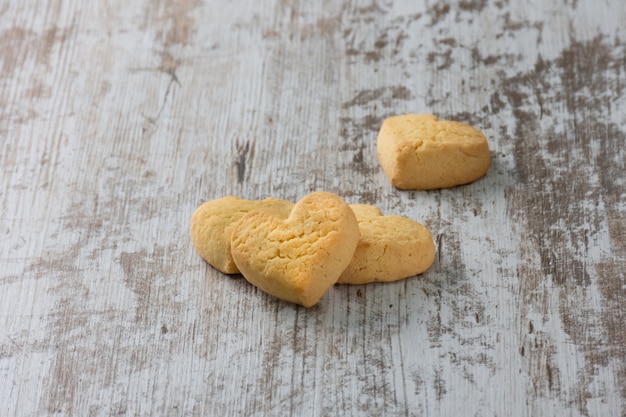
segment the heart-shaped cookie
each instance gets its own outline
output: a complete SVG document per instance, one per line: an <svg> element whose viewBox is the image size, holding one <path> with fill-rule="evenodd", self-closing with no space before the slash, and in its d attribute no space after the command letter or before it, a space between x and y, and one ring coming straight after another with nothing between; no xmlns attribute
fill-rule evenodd
<svg viewBox="0 0 626 417"><path fill-rule="evenodd" d="M486 138L479 130L469 125L457 121L438 120L435 116L428 114L409 114L390 117L384 120L377 139L377 154L382 168L394 186L401 189L424 190L451 187L472 182L485 175L490 165L490 152Z"/></svg>
<svg viewBox="0 0 626 417"><path fill-rule="evenodd" d="M326 192L314 192L304 197L294 205L288 216L260 211L252 211L241 218L234 226L231 238L231 251L234 262L245 278L258 288L278 298L308 307L313 306L337 280L351 260L359 239L359 227L354 213L347 204L337 195Z"/></svg>
<svg viewBox="0 0 626 417"><path fill-rule="evenodd" d="M377 207L369 205L354 204L350 206L356 216L361 236L352 260L341 275L337 283L342 284L363 284L371 282L392 282L422 273L432 265L435 257L435 248L431 233L421 224L405 217L397 216L383 216Z"/></svg>
<svg viewBox="0 0 626 417"><path fill-rule="evenodd" d="M235 274L240 273L232 258L230 247L230 239L235 222L252 210L265 211L279 215L287 216L294 204L284 200L273 198L267 198L263 200L247 200L232 196L228 196L205 202L196 209L192 215L190 222L190 237L197 252L205 261L220 271L227 274Z"/></svg>

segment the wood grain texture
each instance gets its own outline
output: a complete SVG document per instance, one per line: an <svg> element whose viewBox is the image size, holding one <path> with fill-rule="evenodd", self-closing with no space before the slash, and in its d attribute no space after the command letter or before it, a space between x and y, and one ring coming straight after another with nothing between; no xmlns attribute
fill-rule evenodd
<svg viewBox="0 0 626 417"><path fill-rule="evenodd" d="M626 416L626 27L626 2L589 0L321 1L213 1L209 0L105 1L0 1L0 415L181 416L233 415L396 416L442 415L513 416ZM187 232L190 215L201 202L231 194L254 200L271 196L295 201L315 189L335 192L351 203L375 203L387 214L405 215L427 225L436 239L437 260L424 275L391 284L334 287L313 309L298 308L261 293L239 278L226 277L205 264L194 252ZM440 191L409 192L393 189L380 168L375 153L376 134L385 116L420 111L472 124L486 133L492 152L492 165L486 177L470 185Z"/></svg>

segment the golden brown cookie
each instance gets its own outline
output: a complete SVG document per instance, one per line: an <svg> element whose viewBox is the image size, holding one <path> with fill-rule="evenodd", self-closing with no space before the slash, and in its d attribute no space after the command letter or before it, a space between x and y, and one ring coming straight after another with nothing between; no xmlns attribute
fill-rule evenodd
<svg viewBox="0 0 626 417"><path fill-rule="evenodd" d="M355 215L348 205L337 195L326 192L314 192L304 197L295 204L288 215L258 211L251 211L235 223L231 239L231 251L235 264L247 280L260 289L278 298L308 307L313 306L337 280L351 260L359 240L359 229Z"/></svg>
<svg viewBox="0 0 626 417"><path fill-rule="evenodd" d="M371 282L391 282L423 273L432 265L435 257L435 247L431 234L428 229L421 224L405 217L397 216L383 216L377 207L369 205L354 204L350 206L356 216L361 236L351 262L341 275L337 284L363 284Z"/></svg>
<svg viewBox="0 0 626 417"><path fill-rule="evenodd" d="M217 269L226 274L235 274L239 272L232 258L230 250L230 238L235 222L252 210L260 210L287 216L294 204L290 202L274 198L267 198L263 200L247 200L232 196L228 196L214 200L208 201L199 206L192 215L190 222L190 237L197 252L204 260Z"/></svg>
<svg viewBox="0 0 626 417"><path fill-rule="evenodd" d="M377 140L377 153L382 168L394 186L400 189L425 190L452 187L472 182L485 175L490 165L490 154L486 138L479 130L466 124L454 121L438 120L435 116L428 114L408 114L388 118L383 121Z"/></svg>

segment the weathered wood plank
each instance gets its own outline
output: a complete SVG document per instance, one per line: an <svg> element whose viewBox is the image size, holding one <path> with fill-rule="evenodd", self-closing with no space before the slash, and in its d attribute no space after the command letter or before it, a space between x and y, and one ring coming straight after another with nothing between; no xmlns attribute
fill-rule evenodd
<svg viewBox="0 0 626 417"><path fill-rule="evenodd" d="M31 0L0 5L0 415L512 415L626 415L626 331L624 326L626 287L626 183L625 169L626 5L616 2L550 0L535 4L519 1L356 2L214 1L100 2ZM294 307L260 293L240 278L224 276L201 262L186 236L189 217L200 202L232 193L247 198L279 197L295 201L312 190L331 190L349 201L376 204L386 213L404 215L425 223L436 236L437 261L425 275L398 283L335 287L311 310ZM429 192L406 192L393 189L378 166L375 150L376 133L384 117L407 112L427 112L473 124L485 132L492 148L492 166L486 178L461 188Z"/></svg>

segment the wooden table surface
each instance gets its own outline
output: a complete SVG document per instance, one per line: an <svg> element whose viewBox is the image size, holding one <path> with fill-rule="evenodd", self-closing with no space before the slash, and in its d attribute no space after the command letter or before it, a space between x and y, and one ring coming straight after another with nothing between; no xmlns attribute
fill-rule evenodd
<svg viewBox="0 0 626 417"><path fill-rule="evenodd" d="M626 416L626 2L621 0L289 1L157 0L153 1L3 0L0 11L0 416ZM295 201L313 190L333 191L350 203L377 204L385 214L404 215L428 226L438 247L435 263L425 274L394 283L333 287L315 307L306 310L261 293L239 276L227 277L205 264L192 247L187 230L191 213L204 201L232 194L252 200L271 196ZM486 133L493 161L487 176L472 184L447 190L412 192L394 189L380 168L374 146L383 118L404 113L426 113L471 124Z"/></svg>

